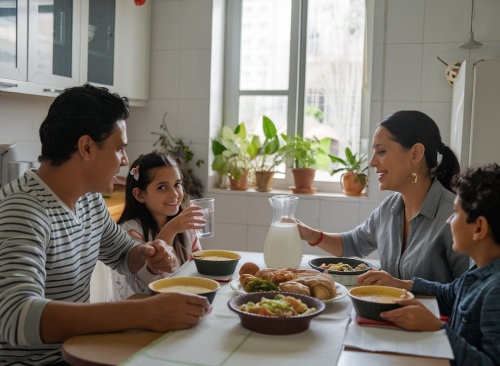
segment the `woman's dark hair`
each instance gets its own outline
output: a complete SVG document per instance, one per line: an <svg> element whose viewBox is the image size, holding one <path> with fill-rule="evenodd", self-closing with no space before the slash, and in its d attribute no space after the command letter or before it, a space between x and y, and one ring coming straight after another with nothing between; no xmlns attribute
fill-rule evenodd
<svg viewBox="0 0 500 366"><path fill-rule="evenodd" d="M442 142L438 126L429 116L419 111L399 111L389 116L383 121L379 125L385 128L391 133L394 140L408 150L417 143L421 143L425 148L425 160L427 165L430 170L430 176L437 178L444 187L451 191L451 181L454 175L458 174L460 170L458 159L451 149ZM443 155L441 161L438 165L437 154Z"/></svg>
<svg viewBox="0 0 500 366"><path fill-rule="evenodd" d="M137 175L128 174L126 181L126 190L124 211L118 221L119 225L129 220L134 219L138 220L142 228L145 239L148 241L154 240L161 230L153 216L144 203L137 201L132 193L134 188L138 188L144 192L153 179L156 169L164 167L174 167L178 169L176 161L172 156L158 151L153 152L139 156L131 165L132 169L137 168ZM184 235L178 233L174 239L173 246L177 256L182 263L189 259L189 253L185 247ZM182 212L182 208L186 203L188 199L186 194L184 194L183 201L177 215L167 217L167 222L178 215ZM188 243L189 247L192 244Z"/></svg>
<svg viewBox="0 0 500 366"><path fill-rule="evenodd" d="M467 222L470 223L474 221L480 216L484 216L488 222L492 231L493 239L496 243L500 245L500 166L496 163L484 165L475 169L469 169L463 174L455 176L452 181L452 187L459 197L462 209L467 213Z"/></svg>
<svg viewBox="0 0 500 366"><path fill-rule="evenodd" d="M42 147L39 161L49 161L53 166L58 166L70 159L73 154L77 149L78 140L85 135L89 135L99 146L116 130L116 121L125 120L129 117L129 100L125 97L121 97L117 94L111 93L106 88L93 86L89 84L81 86L69 88L57 97L49 108L48 115L42 123L39 132Z"/></svg>

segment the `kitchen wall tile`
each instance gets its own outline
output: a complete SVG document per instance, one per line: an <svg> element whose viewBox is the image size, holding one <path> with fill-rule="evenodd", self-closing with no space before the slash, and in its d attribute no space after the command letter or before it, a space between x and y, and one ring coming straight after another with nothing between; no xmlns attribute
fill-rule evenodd
<svg viewBox="0 0 500 366"><path fill-rule="evenodd" d="M193 159L190 166L195 176L202 180L202 182L208 182L208 173L210 170L210 164L207 158L208 154L209 146L207 143L201 144L191 144L186 139L185 143L189 143L190 148L193 153ZM204 162L200 164L200 168L196 166L196 161L200 159L204 161Z"/></svg>
<svg viewBox="0 0 500 366"><path fill-rule="evenodd" d="M344 232L353 229L359 222L359 201L354 201L350 200L346 201L336 200L335 201L325 200L320 203L320 228L325 231L334 232ZM352 223L356 223L354 227Z"/></svg>
<svg viewBox="0 0 500 366"><path fill-rule="evenodd" d="M421 89L422 51L422 44L388 44L386 49L385 66L384 96L387 101L419 101Z"/></svg>
<svg viewBox="0 0 500 366"><path fill-rule="evenodd" d="M461 61L467 58L468 51L457 47L457 43L438 43L434 44L423 44L423 51L422 84L421 101L444 102L449 102L452 97L452 88L448 83L445 76L447 66L437 59L437 54L444 62L449 63L456 61Z"/></svg>
<svg viewBox="0 0 500 366"><path fill-rule="evenodd" d="M438 125L443 143L449 146L450 142L451 120L451 108L452 110L451 102L436 103L434 102L422 102L421 107L421 111L425 113L431 117L436 123Z"/></svg>
<svg viewBox="0 0 500 366"><path fill-rule="evenodd" d="M421 109L421 105L420 101L409 101L407 102L385 102L383 106L383 112L384 118L398 111L403 110L419 110Z"/></svg>
<svg viewBox="0 0 500 366"><path fill-rule="evenodd" d="M142 154L152 151L152 147L151 146L148 142L140 141L129 141L129 142L126 148L126 152L129 160L129 167L131 167L133 162ZM121 170L120 175L122 175L122 171Z"/></svg>
<svg viewBox="0 0 500 366"><path fill-rule="evenodd" d="M468 58L471 59L500 59L500 46L499 42L492 42L480 41L484 44L481 48L468 50L467 51L469 55ZM475 39L479 41L479 39L475 37Z"/></svg>
<svg viewBox="0 0 500 366"><path fill-rule="evenodd" d="M41 152L41 144L39 141L25 140L17 140L16 146L17 156L18 161L25 161L36 162Z"/></svg>
<svg viewBox="0 0 500 366"><path fill-rule="evenodd" d="M262 195L258 194L253 197L248 201L248 205L249 219L248 221L249 225L261 225L269 227L271 225L273 217L273 211L269 201L270 196L266 195Z"/></svg>
<svg viewBox="0 0 500 366"><path fill-rule="evenodd" d="M134 140L146 141L147 125L147 120L148 110L143 107L130 107L130 116L127 122L127 135L130 140L131 136Z"/></svg>
<svg viewBox="0 0 500 366"><path fill-rule="evenodd" d="M423 18L425 1L403 0L388 0L387 25L387 43L422 43L423 37Z"/></svg>
<svg viewBox="0 0 500 366"><path fill-rule="evenodd" d="M299 196L299 201L297 207L296 214L296 218L301 221L314 228L319 228L320 226L321 214L320 209L320 202L317 198L311 197L311 199L303 198L303 196Z"/></svg>
<svg viewBox="0 0 500 366"><path fill-rule="evenodd" d="M179 121L178 136L186 141L184 142L190 141L193 143L207 143L207 137L209 134L209 99L200 99L196 100L192 99L181 99L179 102Z"/></svg>
<svg viewBox="0 0 500 366"><path fill-rule="evenodd" d="M176 99L165 99L159 100L149 100L147 122L146 141L155 142L158 136L151 132L158 132L163 133L160 127L163 122L164 115L167 113L165 119L167 127L172 136L178 136L179 130L179 101Z"/></svg>
<svg viewBox="0 0 500 366"><path fill-rule="evenodd" d="M425 2L424 35L424 43L453 42L461 42L466 41L470 27L470 18L471 0L434 0Z"/></svg>
<svg viewBox="0 0 500 366"><path fill-rule="evenodd" d="M181 29L181 7L182 1L170 1L166 2L152 2L151 19L151 50L165 50L180 49Z"/></svg>
<svg viewBox="0 0 500 366"><path fill-rule="evenodd" d="M0 138L0 142L16 142L16 132L15 127L17 123L19 105L23 100L10 93L0 93L0 132L1 130Z"/></svg>
<svg viewBox="0 0 500 366"><path fill-rule="evenodd" d="M181 23L181 49L210 49L212 27L212 1L206 0L182 0Z"/></svg>
<svg viewBox="0 0 500 366"><path fill-rule="evenodd" d="M162 99L177 98L179 95L180 51L176 50L170 51L151 51L151 73L152 77L150 79L150 99Z"/></svg>
<svg viewBox="0 0 500 366"><path fill-rule="evenodd" d="M252 225L248 225L248 237L247 250L257 252L262 252L264 247L265 240L266 240L269 229L269 225L267 226Z"/></svg>
<svg viewBox="0 0 500 366"><path fill-rule="evenodd" d="M475 39L482 43L490 41L500 42L500 23L498 19L500 12L500 1L496 0L483 0L475 2L474 17L473 30ZM465 5L470 9L470 0L468 0ZM470 19L467 24L470 28ZM467 40L467 36L464 40Z"/></svg>
<svg viewBox="0 0 500 366"><path fill-rule="evenodd" d="M379 101L383 99L383 88L384 52L384 46L376 43L373 47L372 58L371 81L370 85L371 89L371 101Z"/></svg>
<svg viewBox="0 0 500 366"><path fill-rule="evenodd" d="M234 224L222 223L216 222L215 228L215 232L214 236L215 242L210 243L210 247L207 246L207 249L219 249L226 250L245 251L249 250L248 247L248 226L245 224Z"/></svg>
<svg viewBox="0 0 500 366"><path fill-rule="evenodd" d="M179 87L179 97L182 99L209 99L210 95L210 50L184 50L180 52Z"/></svg>
<svg viewBox="0 0 500 366"><path fill-rule="evenodd" d="M248 224L248 195L242 195L236 194L232 194L216 194L214 198L215 198L215 207L216 223L242 224Z"/></svg>

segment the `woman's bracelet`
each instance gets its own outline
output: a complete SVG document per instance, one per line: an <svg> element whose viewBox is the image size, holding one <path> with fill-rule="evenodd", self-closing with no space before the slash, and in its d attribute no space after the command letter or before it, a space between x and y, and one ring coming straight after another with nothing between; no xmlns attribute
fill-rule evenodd
<svg viewBox="0 0 500 366"><path fill-rule="evenodd" d="M313 243L309 242L307 243L311 246L315 246L319 245L322 241L324 237L324 235L323 231L320 230L320 235L319 239L315 242Z"/></svg>

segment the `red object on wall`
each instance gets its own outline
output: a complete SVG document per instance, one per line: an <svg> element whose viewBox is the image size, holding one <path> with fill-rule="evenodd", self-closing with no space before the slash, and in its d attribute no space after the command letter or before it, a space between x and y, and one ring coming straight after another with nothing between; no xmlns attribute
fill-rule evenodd
<svg viewBox="0 0 500 366"><path fill-rule="evenodd" d="M146 0L134 0L134 1L137 6L141 6L145 4Z"/></svg>

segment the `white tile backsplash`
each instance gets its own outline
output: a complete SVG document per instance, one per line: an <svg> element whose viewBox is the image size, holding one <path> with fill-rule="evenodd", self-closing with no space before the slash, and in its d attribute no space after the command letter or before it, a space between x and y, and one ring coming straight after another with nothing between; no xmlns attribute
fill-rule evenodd
<svg viewBox="0 0 500 366"><path fill-rule="evenodd" d="M424 16L424 9L425 1L405 0L388 0L387 25L387 43L422 43L423 39Z"/></svg>
<svg viewBox="0 0 500 366"><path fill-rule="evenodd" d="M154 76L150 77L150 99L173 99L178 98L180 66L180 50L156 51L151 51L151 70L155 70Z"/></svg>
<svg viewBox="0 0 500 366"><path fill-rule="evenodd" d="M387 44L386 48L385 65L385 76L383 96L385 100L392 101L415 101L420 100L422 69L422 56L423 49L422 44Z"/></svg>
<svg viewBox="0 0 500 366"><path fill-rule="evenodd" d="M179 90L178 97L182 99L210 99L210 50L182 50L180 54L180 66L179 70L180 74L179 79Z"/></svg>
<svg viewBox="0 0 500 366"><path fill-rule="evenodd" d="M207 137L209 134L209 111L210 105L208 99L181 99L179 102L179 123L178 136L186 142L195 143L207 143Z"/></svg>
<svg viewBox="0 0 500 366"><path fill-rule="evenodd" d="M200 0L186 0L182 2L181 19L181 49L205 49L209 50L211 46L212 16L212 1Z"/></svg>
<svg viewBox="0 0 500 366"><path fill-rule="evenodd" d="M152 24L154 24L154 28L151 34L151 50L176 50L180 49L181 39L181 16L182 0L177 1L157 2L153 2L152 7Z"/></svg>

